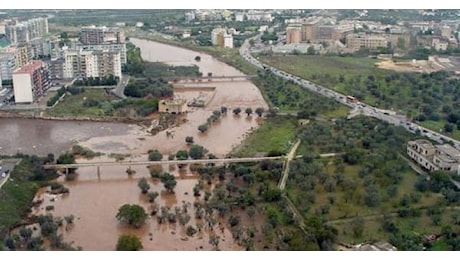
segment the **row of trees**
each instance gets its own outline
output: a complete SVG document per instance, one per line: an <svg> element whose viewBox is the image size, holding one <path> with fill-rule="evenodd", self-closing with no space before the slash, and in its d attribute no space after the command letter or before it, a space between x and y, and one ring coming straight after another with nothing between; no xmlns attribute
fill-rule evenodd
<svg viewBox="0 0 460 260"><path fill-rule="evenodd" d="M84 78L77 80L73 83L73 86L112 86L117 84L119 80L119 78L111 74L105 77L94 77Z"/></svg>
<svg viewBox="0 0 460 260"><path fill-rule="evenodd" d="M58 89L57 93L47 101L47 106L50 107L54 105L61 97L62 96L65 94L66 90L64 86L63 86L59 89Z"/></svg>

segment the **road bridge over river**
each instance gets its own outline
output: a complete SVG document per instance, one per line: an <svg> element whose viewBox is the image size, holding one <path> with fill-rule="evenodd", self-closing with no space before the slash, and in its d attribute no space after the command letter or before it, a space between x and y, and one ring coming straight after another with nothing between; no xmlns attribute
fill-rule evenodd
<svg viewBox="0 0 460 260"><path fill-rule="evenodd" d="M256 157L234 158L228 158L206 159L202 159L192 160L194 159L186 160L173 160L151 161L129 161L107 162L89 162L69 164L48 164L44 165L44 169L67 169L84 167L117 166L124 165L128 166L141 165L147 165L145 166L156 165L187 164L194 163L198 164L202 163L206 164L211 163L226 163L249 162L257 162L267 160L283 160L287 157L283 156L276 156L272 157Z"/></svg>

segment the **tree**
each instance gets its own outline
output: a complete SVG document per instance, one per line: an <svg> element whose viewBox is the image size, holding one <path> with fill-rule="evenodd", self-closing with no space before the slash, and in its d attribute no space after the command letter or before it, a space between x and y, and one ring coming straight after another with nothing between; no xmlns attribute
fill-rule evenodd
<svg viewBox="0 0 460 260"><path fill-rule="evenodd" d="M444 131L447 133L452 133L452 132L454 128L454 124L448 123L447 122L444 126Z"/></svg>
<svg viewBox="0 0 460 260"><path fill-rule="evenodd" d="M202 133L206 132L208 129L208 124L202 124L198 126L198 130Z"/></svg>
<svg viewBox="0 0 460 260"><path fill-rule="evenodd" d="M207 151L206 150L203 146L195 144L194 144L192 145L191 145L189 153L190 157L195 160L198 159L202 159Z"/></svg>
<svg viewBox="0 0 460 260"><path fill-rule="evenodd" d="M245 113L249 116L253 113L252 108L246 108L245 111Z"/></svg>
<svg viewBox="0 0 460 260"><path fill-rule="evenodd" d="M227 108L226 106L221 106L221 114L226 114L228 109Z"/></svg>
<svg viewBox="0 0 460 260"><path fill-rule="evenodd" d="M147 196L148 196L149 202L152 202L150 203L154 202L155 199L159 196L158 192L149 192Z"/></svg>
<svg viewBox="0 0 460 260"><path fill-rule="evenodd" d="M48 153L46 161L46 163L53 163L55 159L55 157L53 153Z"/></svg>
<svg viewBox="0 0 460 260"><path fill-rule="evenodd" d="M237 107L238 108L233 109L233 113L236 115L239 115L241 112L241 108Z"/></svg>
<svg viewBox="0 0 460 260"><path fill-rule="evenodd" d="M59 164L74 164L76 162L75 159L74 155L68 152L65 153L60 155L57 160L56 163Z"/></svg>
<svg viewBox="0 0 460 260"><path fill-rule="evenodd" d="M192 226L188 226L186 230L186 231L187 236L191 236L190 237L197 233L197 230Z"/></svg>
<svg viewBox="0 0 460 260"><path fill-rule="evenodd" d="M217 251L218 247L220 240L220 236L212 235L209 238L209 242Z"/></svg>
<svg viewBox="0 0 460 260"><path fill-rule="evenodd" d="M187 160L189 156L188 152L185 150L179 150L176 154L177 161L178 160Z"/></svg>
<svg viewBox="0 0 460 260"><path fill-rule="evenodd" d="M148 153L148 160L151 161L161 161L163 157L163 155L157 150L149 150Z"/></svg>
<svg viewBox="0 0 460 260"><path fill-rule="evenodd" d="M369 207L375 207L379 205L380 203L380 199L377 187L374 185L372 184L365 188L365 193L364 198L365 204Z"/></svg>
<svg viewBox="0 0 460 260"><path fill-rule="evenodd" d="M312 46L311 46L307 48L307 55L315 55L316 53L315 48Z"/></svg>
<svg viewBox="0 0 460 260"><path fill-rule="evenodd" d="M76 163L74 155L68 152L65 153L60 155L56 161L57 164L74 164ZM71 173L75 172L76 168L69 168L69 173Z"/></svg>
<svg viewBox="0 0 460 260"><path fill-rule="evenodd" d="M30 228L22 227L21 227L19 231L20 236L25 240L23 241L28 241L32 236L33 232Z"/></svg>
<svg viewBox="0 0 460 260"><path fill-rule="evenodd" d="M136 228L138 228L144 224L147 219L148 215L143 207L135 204L125 204L120 207L116 216L116 218L120 221L124 222L135 227Z"/></svg>
<svg viewBox="0 0 460 260"><path fill-rule="evenodd" d="M141 190L143 194L146 194L150 188L150 186L147 181L145 177L141 178L138 182L138 186Z"/></svg>
<svg viewBox="0 0 460 260"><path fill-rule="evenodd" d="M163 184L166 190L167 189L170 193L174 193L174 189L177 183L176 179L175 181L175 176L169 173L163 173L160 178L160 180Z"/></svg>
<svg viewBox="0 0 460 260"><path fill-rule="evenodd" d="M264 108L260 107L259 107L257 108L256 108L255 112L260 118L262 116L264 112Z"/></svg>
<svg viewBox="0 0 460 260"><path fill-rule="evenodd" d="M214 116L218 119L222 114L223 113L219 110L215 110L214 112L213 110L213 116Z"/></svg>
<svg viewBox="0 0 460 260"><path fill-rule="evenodd" d="M117 251L137 251L144 248L140 240L137 236L124 234L120 236L117 243L116 248Z"/></svg>
<svg viewBox="0 0 460 260"><path fill-rule="evenodd" d="M194 143L194 139L193 136L187 136L185 139L186 143L189 145Z"/></svg>
<svg viewBox="0 0 460 260"><path fill-rule="evenodd" d="M364 229L364 219L360 216L358 216L353 219L351 223L351 227L353 232L353 236L354 238L358 238L362 236Z"/></svg>
<svg viewBox="0 0 460 260"><path fill-rule="evenodd" d="M74 215L71 214L71 215L64 216L64 220L66 221L67 225L70 224L72 224L74 220L75 216L74 218Z"/></svg>

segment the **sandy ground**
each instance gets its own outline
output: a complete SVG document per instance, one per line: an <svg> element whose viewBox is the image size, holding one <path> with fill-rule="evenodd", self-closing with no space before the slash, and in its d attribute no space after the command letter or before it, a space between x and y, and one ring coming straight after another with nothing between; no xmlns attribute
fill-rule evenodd
<svg viewBox="0 0 460 260"><path fill-rule="evenodd" d="M391 60L383 60L376 63L377 67L383 69L391 70L399 72L411 72L426 73L430 73L436 71L429 63L428 61L422 60L418 60L414 62L394 62Z"/></svg>

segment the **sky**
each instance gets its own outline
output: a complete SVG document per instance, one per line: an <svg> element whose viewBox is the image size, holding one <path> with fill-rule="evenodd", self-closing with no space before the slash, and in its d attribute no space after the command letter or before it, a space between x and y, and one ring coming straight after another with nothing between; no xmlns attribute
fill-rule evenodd
<svg viewBox="0 0 460 260"><path fill-rule="evenodd" d="M266 0L231 0L226 1L196 0L169 0L165 1L149 0L110 0L106 1L82 0L75 1L25 0L19 1L3 0L0 8L9 9L460 9L460 1L444 0L439 1L427 0L408 1L394 0L377 1L355 0L340 1L334 0L314 0L290 0L286 1Z"/></svg>

